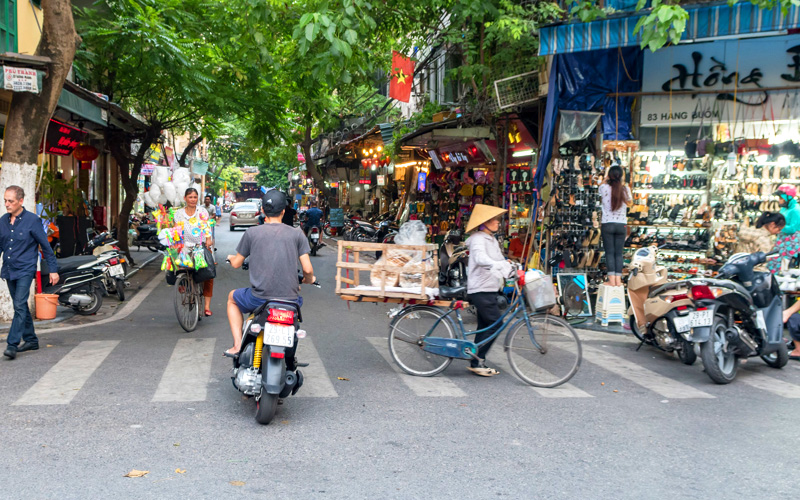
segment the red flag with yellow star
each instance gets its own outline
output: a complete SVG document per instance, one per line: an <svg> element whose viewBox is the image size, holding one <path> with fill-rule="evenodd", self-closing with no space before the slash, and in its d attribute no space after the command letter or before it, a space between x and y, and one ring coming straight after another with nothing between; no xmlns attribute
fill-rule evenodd
<svg viewBox="0 0 800 500"><path fill-rule="evenodd" d="M415 62L412 60L393 50L391 77L389 92L389 97L402 102L409 102L413 81L413 77Z"/></svg>

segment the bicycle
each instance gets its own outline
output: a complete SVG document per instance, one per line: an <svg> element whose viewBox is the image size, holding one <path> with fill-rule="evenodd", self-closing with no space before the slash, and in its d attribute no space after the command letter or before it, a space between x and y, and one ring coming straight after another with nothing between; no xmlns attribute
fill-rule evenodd
<svg viewBox="0 0 800 500"><path fill-rule="evenodd" d="M193 270L189 269L177 269L176 276L174 300L174 306L177 318L180 325L185 331L190 332L195 330L198 322L201 318L201 311L204 306L203 291L203 287L202 283L196 283L193 278Z"/></svg>
<svg viewBox="0 0 800 500"><path fill-rule="evenodd" d="M547 388L555 387L569 381L579 369L582 357L581 343L576 332L569 323L560 317L541 311L529 314L519 281L515 279L515 293L512 302L495 323L483 329L469 332L465 330L458 303L447 310L437 306L415 305L404 307L390 322L389 347L391 356L404 372L416 376L434 376L445 370L454 359L477 360L477 352L480 347L496 338L510 325L503 346L512 369L520 379L533 386ZM478 343L472 342L466 338L499 326L498 330L490 337ZM401 359L402 353L409 353L408 359Z"/></svg>

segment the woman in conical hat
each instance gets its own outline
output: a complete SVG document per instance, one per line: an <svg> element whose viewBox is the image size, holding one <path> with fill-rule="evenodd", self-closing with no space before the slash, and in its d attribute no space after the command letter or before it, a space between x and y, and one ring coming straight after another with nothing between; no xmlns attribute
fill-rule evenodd
<svg viewBox="0 0 800 500"><path fill-rule="evenodd" d="M465 241L469 249L468 278L467 289L469 302L476 307L478 319L478 329L481 330L495 323L502 315L497 302L498 292L502 287L504 278L508 276L512 269L511 264L506 259L494 234L500 229L502 216L508 210L476 203L466 228L466 232L477 230ZM488 377L499 373L496 369L486 366L485 361L486 355L494 341L482 345L478 351L478 359L473 359L468 369L475 374ZM476 335L474 342L479 343L493 335L498 327L494 327Z"/></svg>

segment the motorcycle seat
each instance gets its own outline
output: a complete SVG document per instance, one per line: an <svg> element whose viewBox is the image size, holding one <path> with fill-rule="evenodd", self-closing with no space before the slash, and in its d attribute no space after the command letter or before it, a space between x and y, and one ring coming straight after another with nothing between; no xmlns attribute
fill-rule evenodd
<svg viewBox="0 0 800 500"><path fill-rule="evenodd" d="M466 298L467 290L466 286L455 287L451 287L441 286L439 289L439 296L442 298Z"/></svg>
<svg viewBox="0 0 800 500"><path fill-rule="evenodd" d="M99 260L94 256L89 255L87 256L74 256L61 259L57 259L58 269L58 273L64 273L76 270L82 266ZM42 260L42 274L49 274L49 268L48 268L45 260Z"/></svg>

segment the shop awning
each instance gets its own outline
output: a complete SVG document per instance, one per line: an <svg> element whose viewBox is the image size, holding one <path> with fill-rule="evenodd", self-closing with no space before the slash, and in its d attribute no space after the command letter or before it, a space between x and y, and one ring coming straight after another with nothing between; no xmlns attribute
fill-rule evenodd
<svg viewBox="0 0 800 500"><path fill-rule="evenodd" d="M785 16L781 12L781 8L777 6L771 9L761 9L748 2L740 2L732 6L726 5L702 6L687 9L689 16L682 40L689 42L709 41L723 37L742 35L770 34L800 27L800 7L792 5ZM639 19L650 14L647 10L642 14L622 15L588 23L579 22L542 27L539 31L540 44L539 49L539 56L633 46L640 46L641 37L633 31Z"/></svg>
<svg viewBox="0 0 800 500"><path fill-rule="evenodd" d="M75 114L79 117L104 127L107 126L107 115L101 107L80 96L73 93L64 88L61 93L58 103L58 107Z"/></svg>

